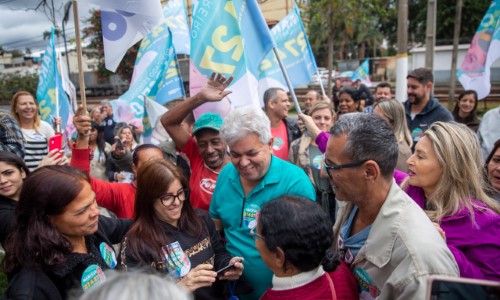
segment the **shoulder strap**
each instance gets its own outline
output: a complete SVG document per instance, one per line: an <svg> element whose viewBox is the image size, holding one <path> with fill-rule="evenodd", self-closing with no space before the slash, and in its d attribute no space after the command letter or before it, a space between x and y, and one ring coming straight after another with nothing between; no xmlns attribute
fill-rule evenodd
<svg viewBox="0 0 500 300"><path fill-rule="evenodd" d="M337 299L335 290L333 282L328 272L325 272L326 276L328 280L331 291L332 297L333 300L336 300Z"/></svg>

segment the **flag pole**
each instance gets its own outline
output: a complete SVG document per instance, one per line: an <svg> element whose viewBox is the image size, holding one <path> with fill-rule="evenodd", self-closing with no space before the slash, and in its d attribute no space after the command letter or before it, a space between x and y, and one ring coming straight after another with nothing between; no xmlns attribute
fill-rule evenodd
<svg viewBox="0 0 500 300"><path fill-rule="evenodd" d="M53 64L54 72L55 88L55 92L56 112L56 133L60 133L61 131L61 126L58 124L57 119L60 118L59 105L59 90L57 76L57 52L55 48L55 39L54 28L52 27L51 37L51 41L53 46L54 55L56 59Z"/></svg>
<svg viewBox="0 0 500 300"><path fill-rule="evenodd" d="M316 67L317 78L318 77L322 93L323 97L325 97L326 96L324 88L321 77L320 76L319 71Z"/></svg>
<svg viewBox="0 0 500 300"><path fill-rule="evenodd" d="M294 104L295 109L298 114L301 114L302 112L297 99L296 95L292 86L286 70L279 55L277 51L277 47L273 46L273 51L278 62L288 87Z"/></svg>
<svg viewBox="0 0 500 300"><path fill-rule="evenodd" d="M77 0L72 0L75 31L76 46L78 63L79 76L80 94L81 99L83 107L84 113L87 113L85 86L83 70L82 55L81 43L79 23L78 6Z"/></svg>

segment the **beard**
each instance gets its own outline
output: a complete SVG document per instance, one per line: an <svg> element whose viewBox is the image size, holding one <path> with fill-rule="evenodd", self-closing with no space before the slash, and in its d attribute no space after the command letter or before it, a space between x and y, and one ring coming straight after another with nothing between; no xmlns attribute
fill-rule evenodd
<svg viewBox="0 0 500 300"><path fill-rule="evenodd" d="M409 99L411 104L417 105L423 102L424 98L425 97L420 97L417 95L413 93L409 94L408 95L408 99Z"/></svg>

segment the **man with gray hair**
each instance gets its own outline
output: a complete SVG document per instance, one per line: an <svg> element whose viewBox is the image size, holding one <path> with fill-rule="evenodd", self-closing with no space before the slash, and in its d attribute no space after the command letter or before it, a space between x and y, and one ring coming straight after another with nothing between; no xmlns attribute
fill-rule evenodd
<svg viewBox="0 0 500 300"><path fill-rule="evenodd" d="M226 249L234 256L244 256L245 260L244 275L254 289L254 293L240 299L259 299L266 289L271 286L272 272L266 266L255 246L251 233L256 227L258 213L264 204L282 195L296 195L315 200L315 189L303 170L292 164L277 157L272 154L273 138L271 134L270 121L261 109L254 107L245 107L232 111L225 119L219 133L229 148L231 161L220 172L210 206L210 214L219 230L224 229L227 242Z"/></svg>
<svg viewBox="0 0 500 300"><path fill-rule="evenodd" d="M389 124L377 115L364 113L355 113L342 116L332 128L326 151L324 166L336 195L337 200L342 202L337 221L334 227L335 245L341 259L349 265L359 285L360 299L421 299L425 298L427 276L432 275L439 275L457 277L459 273L458 267L445 242L422 209L395 183L393 177L398 155L398 144Z"/></svg>

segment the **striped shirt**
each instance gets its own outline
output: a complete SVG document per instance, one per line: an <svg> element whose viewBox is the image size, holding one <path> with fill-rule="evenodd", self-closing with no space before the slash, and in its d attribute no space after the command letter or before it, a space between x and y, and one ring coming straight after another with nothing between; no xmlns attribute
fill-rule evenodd
<svg viewBox="0 0 500 300"><path fill-rule="evenodd" d="M20 128L23 134L25 149L25 155L24 160L26 164L30 171L35 170L38 166L40 162L48 153L48 138L55 134L53 129L48 123L44 121L40 121L40 129L38 132L33 129L28 129Z"/></svg>

